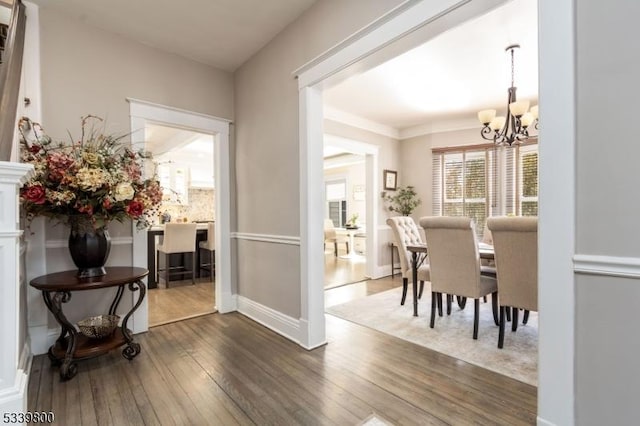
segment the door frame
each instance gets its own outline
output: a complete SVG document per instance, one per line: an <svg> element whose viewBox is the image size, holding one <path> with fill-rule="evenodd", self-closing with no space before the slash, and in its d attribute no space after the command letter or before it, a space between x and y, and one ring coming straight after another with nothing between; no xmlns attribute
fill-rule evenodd
<svg viewBox="0 0 640 426"><path fill-rule="evenodd" d="M230 171L229 128L232 121L208 115L131 98L127 98L130 105L131 135L132 144L144 144L146 140L145 128L147 123L170 126L212 135L214 144L215 208L215 263L215 306L219 312L224 313L237 310L236 302L231 289L231 270ZM133 224L133 266L147 268L147 230L137 230ZM148 331L148 306L146 297L139 308L132 316L134 333Z"/></svg>
<svg viewBox="0 0 640 426"><path fill-rule="evenodd" d="M573 424L575 420L575 281L573 259L575 252L575 196L576 190L575 161L576 132L575 123L576 108L575 93L575 6L573 0L538 0L539 24L539 98L542 105L540 139L548 139L549 145L542 143L540 148L539 272L540 339L539 343L538 424ZM323 276L312 260L320 257L322 209L318 208L322 182L322 154L323 90L358 72L362 72L422 43L427 39L464 21L487 12L503 4L506 0L465 1L445 0L408 0L390 12L292 73L298 78L299 98L299 111L301 266L301 307L302 345L311 348L326 343L323 294L318 278ZM564 117L555 121L553 117Z"/></svg>
<svg viewBox="0 0 640 426"><path fill-rule="evenodd" d="M364 156L365 160L365 191L366 203L365 207L366 213L366 265L365 273L366 277L375 279L383 276L381 270L378 266L378 250L375 249L378 245L378 234L379 200L376 194L379 194L378 170L379 158L379 147L373 144L356 140L336 136L329 134L324 134L324 145L341 148L352 153Z"/></svg>

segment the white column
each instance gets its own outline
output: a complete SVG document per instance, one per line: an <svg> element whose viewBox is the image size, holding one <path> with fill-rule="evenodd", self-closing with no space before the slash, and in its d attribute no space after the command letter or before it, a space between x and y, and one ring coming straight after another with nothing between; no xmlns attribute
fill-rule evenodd
<svg viewBox="0 0 640 426"><path fill-rule="evenodd" d="M24 164L7 162L0 162L0 268L2 275L0 282L0 338L2 342L0 352L0 413L9 412L22 412L26 410L27 398L26 394L31 357L27 336L26 315L26 301L21 300L21 285L25 285L20 268L20 239L22 232L19 228L19 207L18 192L19 188L33 172L33 166Z"/></svg>

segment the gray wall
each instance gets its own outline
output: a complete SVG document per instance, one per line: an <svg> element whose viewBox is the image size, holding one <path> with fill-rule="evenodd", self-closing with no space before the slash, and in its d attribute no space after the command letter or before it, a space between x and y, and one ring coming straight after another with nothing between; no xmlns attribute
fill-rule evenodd
<svg viewBox="0 0 640 426"><path fill-rule="evenodd" d="M640 71L640 50L637 45L640 34L637 18L640 14L640 2L632 0L620 0L613 2L576 1L577 43L577 134L576 253L629 258L625 261L637 264L640 253L638 218L640 210L638 191L637 162L640 157L640 145L630 128L637 122L638 109L635 104L640 95L640 86L637 82ZM637 424L640 413L637 397L640 380L640 336L635 327L640 298L640 283L637 278L619 278L603 275L578 275L576 281L576 419L578 424Z"/></svg>
<svg viewBox="0 0 640 426"><path fill-rule="evenodd" d="M143 45L117 35L94 28L43 7L40 11L41 66L42 82L42 123L47 132L55 138L68 141L67 130L77 136L80 131L80 117L90 113L106 118L107 131L130 132L129 105L125 98L134 98L233 120L233 74ZM47 272L54 272L74 267L66 248L49 248L47 252ZM103 297L98 292L94 295L75 296L69 307L73 321L87 314L91 303ZM108 265L132 265L132 244L117 244L112 247ZM49 243L63 243L69 237L66 226L47 227L46 238ZM132 237L131 223L120 224L115 221L109 228L112 238ZM41 259L28 259L29 262L41 262Z"/></svg>
<svg viewBox="0 0 640 426"><path fill-rule="evenodd" d="M480 138L479 125L477 129L468 129L435 133L415 137L400 141L400 162L403 175L402 185L410 185L414 186L422 202L411 216L417 221L420 217L432 215L432 155L431 150L435 148L482 144L485 141Z"/></svg>
<svg viewBox="0 0 640 426"><path fill-rule="evenodd" d="M321 0L315 4L235 72L235 110L237 209L237 230L241 233L254 233L278 236L299 236L299 201L298 96L297 83L292 75L293 71L397 5L401 0ZM238 293L258 303L275 309L294 318L299 318L301 310L299 258L299 246L287 245L277 250L261 247L273 244L250 241L238 241Z"/></svg>

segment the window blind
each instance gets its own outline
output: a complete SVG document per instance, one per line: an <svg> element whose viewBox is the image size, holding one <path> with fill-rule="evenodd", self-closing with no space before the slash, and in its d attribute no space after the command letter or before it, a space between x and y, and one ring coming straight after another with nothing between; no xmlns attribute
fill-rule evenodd
<svg viewBox="0 0 640 426"><path fill-rule="evenodd" d="M433 215L460 216L470 217L474 220L478 234L482 237L487 217L499 215L537 215L538 207L538 156L537 143L529 144L513 147L496 147L492 145L486 145L458 148L444 148L432 150L432 197Z"/></svg>

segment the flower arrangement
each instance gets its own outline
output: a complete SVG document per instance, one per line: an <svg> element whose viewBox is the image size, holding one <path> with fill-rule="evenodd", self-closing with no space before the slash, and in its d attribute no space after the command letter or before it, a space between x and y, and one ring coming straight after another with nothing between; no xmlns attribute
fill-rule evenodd
<svg viewBox="0 0 640 426"><path fill-rule="evenodd" d="M39 124L23 119L19 125L21 137L21 158L23 162L34 164L35 174L21 189L20 198L29 222L37 216L44 216L69 225L89 224L95 229L105 228L112 220L123 221L128 218L134 220L138 229L150 227L150 218L157 216L162 197L162 190L156 177L142 179L142 162L151 157L150 153L131 150L128 143L123 143L124 135L104 135L104 126L98 126L103 120L99 117L89 115L82 118L81 135L78 140L72 139L70 144L55 142L47 135ZM30 128L29 137L25 134L25 128Z"/></svg>
<svg viewBox="0 0 640 426"><path fill-rule="evenodd" d="M421 200L417 197L417 193L412 185L405 188L399 186L397 193L392 196L387 196L383 197L388 204L388 211L397 212L404 216L409 216L414 211L417 206L421 204Z"/></svg>

